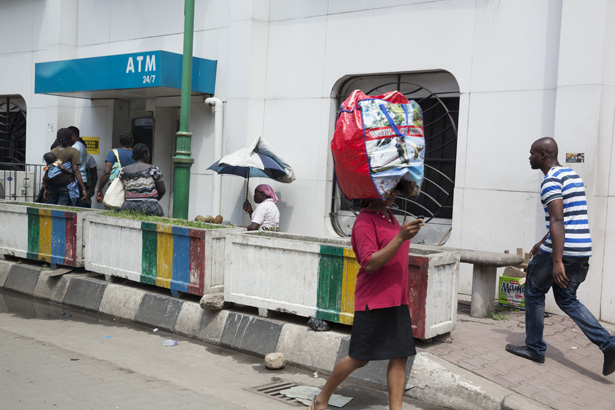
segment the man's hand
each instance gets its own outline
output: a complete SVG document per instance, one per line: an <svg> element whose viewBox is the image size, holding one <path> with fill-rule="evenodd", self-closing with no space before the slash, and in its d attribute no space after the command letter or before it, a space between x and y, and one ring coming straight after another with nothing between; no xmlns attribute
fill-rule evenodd
<svg viewBox="0 0 615 410"><path fill-rule="evenodd" d="M564 288L566 287L569 281L569 280L565 273L565 268L562 261L556 262L554 260L553 267L553 273L554 281L559 287Z"/></svg>
<svg viewBox="0 0 615 410"><path fill-rule="evenodd" d="M536 253L537 253L540 248L541 244L542 246L542 241L537 243L532 247L532 248L529 253L531 259Z"/></svg>
<svg viewBox="0 0 615 410"><path fill-rule="evenodd" d="M103 194L101 193L103 192L98 191L96 195L96 199L98 203L102 203L104 198Z"/></svg>

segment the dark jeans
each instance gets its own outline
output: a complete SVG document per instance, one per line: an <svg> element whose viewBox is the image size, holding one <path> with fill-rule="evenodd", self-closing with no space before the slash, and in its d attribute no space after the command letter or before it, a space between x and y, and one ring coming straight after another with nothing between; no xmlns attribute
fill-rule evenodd
<svg viewBox="0 0 615 410"><path fill-rule="evenodd" d="M72 206L72 203L69 195L68 190L65 186L63 187L59 187L49 186L49 190L50 194L49 199L49 203L52 204Z"/></svg>
<svg viewBox="0 0 615 410"><path fill-rule="evenodd" d="M545 294L552 288L557 305L572 319L588 338L592 342L598 346L603 352L615 346L615 336L611 336L608 331L603 328L589 310L578 300L576 295L579 285L585 280L589 267L589 257L563 257L563 262L569 282L565 288L561 288L554 283L553 276L553 262L551 253L538 251L531 260L528 267L525 289L525 309L526 343L527 347L540 356L545 356L546 345L543 339L545 303Z"/></svg>

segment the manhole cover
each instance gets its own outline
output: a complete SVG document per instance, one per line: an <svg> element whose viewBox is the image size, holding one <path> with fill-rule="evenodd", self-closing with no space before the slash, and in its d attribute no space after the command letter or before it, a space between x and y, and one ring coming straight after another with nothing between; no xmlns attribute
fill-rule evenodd
<svg viewBox="0 0 615 410"><path fill-rule="evenodd" d="M304 405L293 398L288 397L280 393L282 391L293 387L300 386L296 383L286 382L278 382L274 383L268 384L250 388L245 388L245 390L275 399L275 400L283 402L287 404L300 407L304 407Z"/></svg>

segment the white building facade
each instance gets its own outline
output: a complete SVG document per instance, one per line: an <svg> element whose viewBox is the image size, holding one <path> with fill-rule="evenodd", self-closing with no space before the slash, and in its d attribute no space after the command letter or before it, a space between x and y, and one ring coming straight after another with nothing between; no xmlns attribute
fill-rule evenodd
<svg viewBox="0 0 615 410"><path fill-rule="evenodd" d="M538 191L543 174L530 169L528 160L530 143L543 136L555 136L560 148L560 163L564 163L566 154L583 154L584 162L567 163L582 176L587 186L594 248L589 277L578 293L582 301L601 319L615 324L615 219L615 167L612 162L615 112L615 0L545 0L195 0L194 57L217 61L214 95L196 93L192 98L190 130L193 135L189 217L212 214L216 209L233 224L249 223L241 209L246 181L236 176L222 176L219 195L214 192L214 174L206 168L216 161L215 152L230 153L263 136L294 169L297 180L288 185L264 180L250 182L251 192L258 182L271 183L279 197L282 231L325 237L340 235L335 223L345 224L339 201L332 200L335 184L330 146L338 105L353 85L383 90L377 84L399 83L417 85L448 102L454 118L453 153L448 213L433 220L425 241L456 247L500 252L519 248L530 249L546 232ZM0 44L0 106L12 103L25 113L25 163L38 163L53 141L58 128L76 125L83 136L98 137L101 145L96 160L101 171L106 153L118 144L119 131L142 126L150 128L154 162L163 169L168 192L172 192L172 162L179 117L179 94L112 92L89 99L35 93L35 67L37 63L148 52L158 50L181 54L183 49L184 0L7 0L0 2L0 24L11 37ZM215 113L202 100L212 96L223 101L222 147L216 147ZM469 294L471 276L467 267L461 272L460 291ZM172 215L170 194L163 201L166 215Z"/></svg>

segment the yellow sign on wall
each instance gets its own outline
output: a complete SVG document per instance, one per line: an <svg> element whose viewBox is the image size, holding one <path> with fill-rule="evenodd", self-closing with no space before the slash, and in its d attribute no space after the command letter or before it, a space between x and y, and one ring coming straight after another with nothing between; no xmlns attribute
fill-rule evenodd
<svg viewBox="0 0 615 410"><path fill-rule="evenodd" d="M85 142L87 151L90 154L94 155L98 155L100 152L100 137L82 137Z"/></svg>

